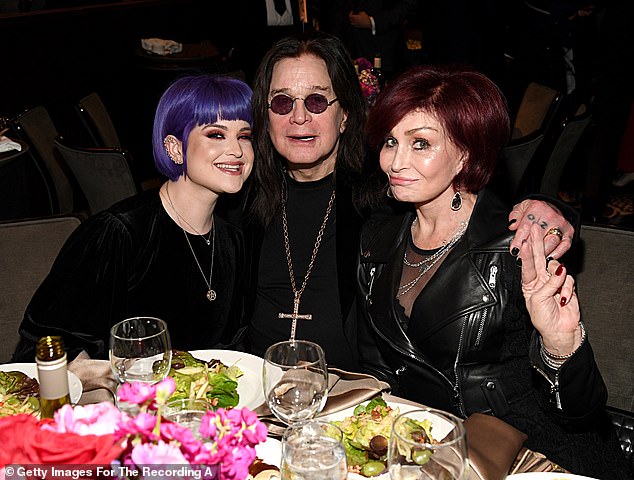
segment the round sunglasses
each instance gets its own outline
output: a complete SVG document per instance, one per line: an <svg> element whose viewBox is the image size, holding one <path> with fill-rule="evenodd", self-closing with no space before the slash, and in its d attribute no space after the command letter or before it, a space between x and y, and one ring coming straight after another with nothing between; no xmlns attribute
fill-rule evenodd
<svg viewBox="0 0 634 480"><path fill-rule="evenodd" d="M328 107L339 99L336 98L329 102L327 98L323 95L318 93L312 93L304 98L300 97L294 97L284 94L275 95L271 100L268 106L274 114L285 115L291 112L296 100L303 100L305 107L310 113L317 114L323 113Z"/></svg>

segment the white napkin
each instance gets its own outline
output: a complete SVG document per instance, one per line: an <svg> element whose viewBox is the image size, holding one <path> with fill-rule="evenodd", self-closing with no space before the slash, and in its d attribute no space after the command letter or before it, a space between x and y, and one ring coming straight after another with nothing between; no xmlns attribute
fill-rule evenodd
<svg viewBox="0 0 634 480"><path fill-rule="evenodd" d="M160 55L167 55L175 53L180 53L183 48L183 44L179 43L172 40L167 40L156 38L151 38L147 39L141 39L142 48L147 51L153 53Z"/></svg>
<svg viewBox="0 0 634 480"><path fill-rule="evenodd" d="M13 150L21 151L22 150L22 146L18 143L13 141L7 137L3 136L0 136L0 152L5 152Z"/></svg>

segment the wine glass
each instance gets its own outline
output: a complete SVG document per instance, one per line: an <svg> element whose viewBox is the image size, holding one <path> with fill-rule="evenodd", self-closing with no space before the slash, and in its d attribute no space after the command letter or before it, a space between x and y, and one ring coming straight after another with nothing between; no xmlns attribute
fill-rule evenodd
<svg viewBox="0 0 634 480"><path fill-rule="evenodd" d="M345 480L347 476L347 466L345 450L342 441L344 435L338 427L324 420L309 420L308 422L289 426L285 432L282 441L281 480Z"/></svg>
<svg viewBox="0 0 634 480"><path fill-rule="evenodd" d="M162 320L154 317L134 317L123 320L111 327L109 355L112 370L119 383L133 382L154 383L164 379L170 370L172 353L170 338L166 323Z"/></svg>
<svg viewBox="0 0 634 480"><path fill-rule="evenodd" d="M324 406L327 398L328 386L328 372L323 349L315 343L301 340L290 340L274 344L267 349L264 356L263 371L263 381L264 395L270 410L280 420L288 424L302 422L314 417Z"/></svg>
<svg viewBox="0 0 634 480"><path fill-rule="evenodd" d="M431 408L424 408L400 414L393 422L388 448L388 469L391 480L412 480L425 479L462 480L467 478L469 472L465 430L460 419L449 413ZM413 420L431 425L431 430L425 429Z"/></svg>

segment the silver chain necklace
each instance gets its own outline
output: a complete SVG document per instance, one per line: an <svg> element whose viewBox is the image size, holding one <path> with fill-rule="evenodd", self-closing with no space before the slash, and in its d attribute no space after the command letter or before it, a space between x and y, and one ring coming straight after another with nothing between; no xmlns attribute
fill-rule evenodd
<svg viewBox="0 0 634 480"><path fill-rule="evenodd" d="M171 199L169 192L169 183L165 183L165 188L167 196L168 201L173 211L176 215L179 220L183 222L188 226L198 235L206 242L207 246L209 246L211 242L210 239L213 227L206 238L184 218L182 217L176 209ZM182 224L181 227L182 229Z"/></svg>
<svg viewBox="0 0 634 480"><path fill-rule="evenodd" d="M209 275L209 280L205 275L200 263L195 253L185 229L180 225L190 250L202 276L204 281L207 286L208 290L206 294L207 299L211 302L215 300L217 296L216 292L212 289L211 284L214 264L215 242L215 227L213 222L208 238L206 238L197 232L197 230L178 214L171 200L168 188L168 184L166 184L166 192L168 201L172 209L179 219L185 222L191 228L209 245L211 244L211 263Z"/></svg>
<svg viewBox="0 0 634 480"><path fill-rule="evenodd" d="M412 289L418 282L463 236L467 228L467 222L462 221L460 227L453 237L440 248L435 253L419 262L412 263L407 260L407 251L404 253L403 264L409 267L416 268L420 268L418 275L411 281L399 286L396 296L398 298L404 295Z"/></svg>
<svg viewBox="0 0 634 480"><path fill-rule="evenodd" d="M295 340L297 320L302 319L308 320L312 319L312 314L299 314L299 306L302 295L307 285L321 242L331 210L335 201L335 190L333 189L327 208L314 245L311 257L301 288L297 289L294 275L294 271L290 248L286 210L287 192L282 200L282 222L284 237L284 243L291 286L294 297L293 304L294 302L293 313L279 313L277 318L291 318L292 322L290 340Z"/></svg>

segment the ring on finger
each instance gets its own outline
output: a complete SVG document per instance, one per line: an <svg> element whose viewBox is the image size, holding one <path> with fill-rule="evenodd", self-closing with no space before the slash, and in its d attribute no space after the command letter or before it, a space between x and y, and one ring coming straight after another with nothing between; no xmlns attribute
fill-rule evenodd
<svg viewBox="0 0 634 480"><path fill-rule="evenodd" d="M545 237L552 234L553 235L555 235L559 237L560 241L563 239L563 233L561 229L557 227L552 227L554 228L551 228L546 232Z"/></svg>

